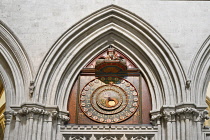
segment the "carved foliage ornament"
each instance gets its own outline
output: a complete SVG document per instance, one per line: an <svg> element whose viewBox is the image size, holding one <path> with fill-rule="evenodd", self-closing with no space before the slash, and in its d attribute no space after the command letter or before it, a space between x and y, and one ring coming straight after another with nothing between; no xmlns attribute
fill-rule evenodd
<svg viewBox="0 0 210 140"><path fill-rule="evenodd" d="M10 114L14 116L20 115L18 116L25 116L30 114L33 115L45 115L51 117L55 119L60 119L65 122L67 122L71 119L68 116L59 114L59 112L57 111L47 111L43 109L35 107L30 108L26 107L21 108L20 110L16 111L12 110L12 111L7 112L7 114Z"/></svg>
<svg viewBox="0 0 210 140"><path fill-rule="evenodd" d="M161 119L162 118L168 121L173 121L171 120L175 118L176 117L177 117L181 119L193 119L195 121L204 121L205 119L209 119L208 112L207 110L202 111L198 111L197 109L189 107L184 107L186 108L181 108L174 111L163 111L157 114L153 115L152 115L151 119L153 122Z"/></svg>
<svg viewBox="0 0 210 140"><path fill-rule="evenodd" d="M110 48L108 48L107 54L105 58L99 58L96 62L96 67L95 65L96 73L99 74L114 74L125 73L127 70L126 60L123 58L118 56L116 52L115 51L115 50L111 45Z"/></svg>

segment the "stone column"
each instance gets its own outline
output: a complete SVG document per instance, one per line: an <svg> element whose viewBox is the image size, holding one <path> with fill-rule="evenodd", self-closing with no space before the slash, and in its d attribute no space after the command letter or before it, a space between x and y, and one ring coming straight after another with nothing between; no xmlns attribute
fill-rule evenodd
<svg viewBox="0 0 210 140"><path fill-rule="evenodd" d="M195 124L196 122L195 127L196 125L195 131L197 132L197 136L195 136L195 140L200 139L202 136L202 129L204 125L204 121L209 119L208 112L209 111L205 110L201 112L200 112L198 117L195 118Z"/></svg>
<svg viewBox="0 0 210 140"><path fill-rule="evenodd" d="M30 140L32 139L32 134L34 126L33 126L34 112L31 110L34 108L29 108L29 112L27 116L27 121L28 119L27 124L28 122L27 126L28 124L27 135L27 140L31 139Z"/></svg>
<svg viewBox="0 0 210 140"><path fill-rule="evenodd" d="M11 111L6 111L4 112L5 120L5 129L4 140L9 140L10 128L10 123L12 118L12 114Z"/></svg>
<svg viewBox="0 0 210 140"><path fill-rule="evenodd" d="M46 106L38 104L24 104L20 106L13 106L11 107L13 110L5 112L6 120L6 125L5 140L9 140L13 138L9 138L9 134L11 135L10 131L11 132L15 134L13 134L15 139L20 140L38 140L36 139L43 140L50 140L54 139L55 140L58 135L60 140L61 136L58 134L60 134L60 125L65 123L64 122L69 122L69 117L67 116L68 112L60 112L57 106ZM13 116L16 120L11 121ZM14 127L11 127L11 123L12 125ZM11 130L15 130L16 131L11 131Z"/></svg>
<svg viewBox="0 0 210 140"><path fill-rule="evenodd" d="M64 124L65 126L65 122L66 123L71 119L67 116L68 114L68 112L60 112L56 115L57 119L56 117L57 121L57 128L58 134L57 132L56 140L60 140L62 137L63 136L59 133L60 131L60 126L61 128Z"/></svg>
<svg viewBox="0 0 210 140"><path fill-rule="evenodd" d="M58 109L57 106L46 106L45 109L49 114L46 114L44 118L45 118L46 124L46 129L47 127L46 132L46 140L50 139L51 140L52 139L53 123L52 123L54 118L55 118L54 112L56 111L56 113Z"/></svg>
<svg viewBox="0 0 210 140"><path fill-rule="evenodd" d="M16 133L15 131L16 140L21 140L21 138L19 134L23 133L21 132L22 130L20 128L20 121L21 123L20 116L21 118L20 114L17 114L16 111L14 115L16 119L15 124L15 129Z"/></svg>
<svg viewBox="0 0 210 140"><path fill-rule="evenodd" d="M57 118L57 131L60 132L60 129L62 121L61 118ZM60 140L62 137L60 133L57 133L56 138L56 140Z"/></svg>
<svg viewBox="0 0 210 140"><path fill-rule="evenodd" d="M174 109L172 109L166 108L168 109L164 109L163 113L163 117L164 115L162 122L163 120L165 124L166 122L166 128L167 132L166 135L166 139L169 140L169 139L172 140L176 139L176 129L175 120L176 122L175 117L175 113Z"/></svg>
<svg viewBox="0 0 210 140"><path fill-rule="evenodd" d="M152 118L151 116L151 121L152 125L159 127L158 128L158 140L161 140L162 138L162 134L161 136L162 132L162 128L161 124L162 126L161 122L162 124L161 118L162 120L162 113L161 115L160 111L156 111L158 112L151 112Z"/></svg>
<svg viewBox="0 0 210 140"><path fill-rule="evenodd" d="M33 116L33 125L32 123L33 128L32 135L31 139L34 140L40 139L39 134L40 136L41 130L40 131L41 127L39 127L39 123L43 124L42 123L42 120L39 118L43 116L43 114L44 110L36 107L34 107L32 108Z"/></svg>
<svg viewBox="0 0 210 140"><path fill-rule="evenodd" d="M162 132L160 137L159 135L159 140L197 140L202 138L202 129L203 123L205 119L208 119L208 112L203 109L205 108L199 108L192 104L183 104L172 107L170 106L163 106L159 112L151 112L152 118L151 117L152 123L152 124L158 126L158 131L160 135L160 131Z"/></svg>

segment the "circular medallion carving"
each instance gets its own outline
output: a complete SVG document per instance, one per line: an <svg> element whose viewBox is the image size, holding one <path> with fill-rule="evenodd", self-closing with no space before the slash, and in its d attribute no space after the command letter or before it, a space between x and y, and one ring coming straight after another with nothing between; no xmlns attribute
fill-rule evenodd
<svg viewBox="0 0 210 140"><path fill-rule="evenodd" d="M87 84L86 85L81 92L80 97L80 105L81 109L86 116L95 121L102 123L117 123L125 120L132 116L136 111L138 107L139 103L139 98L138 93L133 85L128 81L119 77L100 77L91 81Z"/></svg>

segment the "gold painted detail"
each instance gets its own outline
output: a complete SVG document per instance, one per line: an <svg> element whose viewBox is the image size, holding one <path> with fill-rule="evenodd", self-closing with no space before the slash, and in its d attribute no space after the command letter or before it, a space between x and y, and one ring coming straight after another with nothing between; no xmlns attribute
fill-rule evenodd
<svg viewBox="0 0 210 140"><path fill-rule="evenodd" d="M91 119L97 122L104 123L117 123L125 120L132 116L136 111L139 105L139 97L138 93L133 85L128 81L119 77L112 77L108 76L110 77L100 77L95 79L91 81L85 86L81 92L80 97L80 105L81 109L86 116Z"/></svg>

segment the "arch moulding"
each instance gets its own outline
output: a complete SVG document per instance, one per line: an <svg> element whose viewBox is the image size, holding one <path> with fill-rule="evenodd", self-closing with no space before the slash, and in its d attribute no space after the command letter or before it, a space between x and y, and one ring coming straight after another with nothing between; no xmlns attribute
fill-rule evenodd
<svg viewBox="0 0 210 140"><path fill-rule="evenodd" d="M5 89L6 97L6 106L7 110L9 110L11 105L19 105L24 102L30 99L29 94L29 88L30 82L32 79L32 70L30 65L29 60L26 54L18 40L9 28L1 21L0 22L0 80L2 80Z"/></svg>
<svg viewBox="0 0 210 140"><path fill-rule="evenodd" d="M210 36L208 36L208 37L203 44L196 54L191 64L188 74L191 80L191 86L190 90L192 95L191 96L191 100L197 104L202 106L206 106L205 99L206 101L206 95L207 89L210 79Z"/></svg>
<svg viewBox="0 0 210 140"><path fill-rule="evenodd" d="M158 32L142 19L130 12L117 6L111 5L96 12L85 18L76 24L60 37L48 53L43 62L37 75L35 82L36 87L34 93L33 100L48 105L57 105L62 110L67 110L67 105L69 94L77 76L82 68L98 54L110 45L112 45L131 59L138 67L146 78L150 91L152 99L152 107L154 111L159 110L164 105L174 106L176 104L187 101L188 96L185 93L185 85L186 79L181 65L177 57L172 49L169 45Z"/></svg>
<svg viewBox="0 0 210 140"><path fill-rule="evenodd" d="M11 130L10 132L10 123L13 118L11 117L12 111L11 107L14 106L19 106L24 102L29 101L30 98L29 93L29 88L30 82L32 79L32 70L30 65L29 60L21 45L18 40L9 28L1 21L0 22L0 79L2 82L5 90L6 104L6 111L4 112L5 120L5 124L6 126L4 134L4 139L6 140L10 139L11 135L13 135Z"/></svg>

